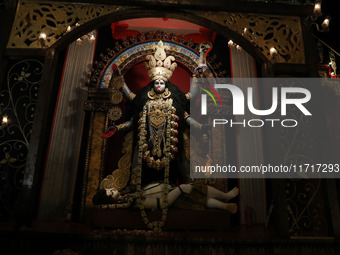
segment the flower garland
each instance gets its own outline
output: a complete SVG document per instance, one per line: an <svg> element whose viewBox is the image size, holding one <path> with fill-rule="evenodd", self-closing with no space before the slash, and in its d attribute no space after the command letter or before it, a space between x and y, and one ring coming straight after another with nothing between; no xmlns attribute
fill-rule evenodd
<svg viewBox="0 0 340 255"><path fill-rule="evenodd" d="M137 203L140 210L143 221L147 227L156 231L161 231L164 226L167 219L168 209L169 180L170 160L170 156L171 154L170 149L171 127L171 116L173 109L171 101L170 102L167 109L167 125L166 130L165 155L165 162L166 162L164 174L164 182L165 186L163 192L163 197L162 216L160 221L156 221L150 222L147 216L143 202L143 192L141 188L142 167L143 161L143 146L146 142L147 131L146 130L147 104L143 107L142 115L139 121L141 129L140 130L138 145L139 146L138 153L137 179Z"/></svg>

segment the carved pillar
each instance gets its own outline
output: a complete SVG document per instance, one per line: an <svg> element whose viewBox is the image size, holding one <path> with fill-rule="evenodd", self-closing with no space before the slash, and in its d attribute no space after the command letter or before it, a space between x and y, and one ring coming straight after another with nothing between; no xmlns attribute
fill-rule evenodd
<svg viewBox="0 0 340 255"><path fill-rule="evenodd" d="M86 146L86 152L85 165L82 176L80 206L80 219L83 219L85 212L85 208L93 206L92 199L98 189L103 176L102 177L103 165L103 157L105 152L106 140L100 137L104 133L108 126L108 122L107 111L115 105L111 101L113 89L105 89L89 88L88 99L85 104L85 110L90 112L91 116L89 126L89 131Z"/></svg>
<svg viewBox="0 0 340 255"><path fill-rule="evenodd" d="M91 149L90 156L88 163L88 179L87 177L88 182L86 188L86 200L85 207L93 207L92 199L98 189L100 183L101 177L101 167L103 163L102 160L103 160L102 156L104 145L102 144L106 141L101 137L105 130L105 125L106 113L97 111L92 115L91 124L91 128L92 138L89 143Z"/></svg>

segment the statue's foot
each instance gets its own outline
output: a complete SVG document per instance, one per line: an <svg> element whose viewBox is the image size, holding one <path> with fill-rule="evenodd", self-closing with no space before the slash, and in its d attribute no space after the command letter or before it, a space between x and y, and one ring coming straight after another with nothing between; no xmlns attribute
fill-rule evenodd
<svg viewBox="0 0 340 255"><path fill-rule="evenodd" d="M239 194L239 189L236 187L233 188L233 189L226 193L226 196L225 196L227 200L233 199L235 197Z"/></svg>
<svg viewBox="0 0 340 255"><path fill-rule="evenodd" d="M237 211L237 204L233 203L226 203L225 206L225 210L229 211L230 213L235 214Z"/></svg>

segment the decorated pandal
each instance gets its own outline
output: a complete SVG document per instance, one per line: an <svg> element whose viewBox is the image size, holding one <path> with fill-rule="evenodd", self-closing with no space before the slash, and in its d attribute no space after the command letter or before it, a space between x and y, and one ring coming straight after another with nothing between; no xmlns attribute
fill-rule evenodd
<svg viewBox="0 0 340 255"><path fill-rule="evenodd" d="M320 140L322 133L338 133L336 99L331 91L340 88L329 83L330 90L325 98L328 121L332 119L327 129L306 121L296 133L263 129L243 130L216 127L212 133L204 121L189 111L189 106L201 93L190 87L195 78L245 77L278 78L282 76L297 77L316 75L314 44L311 29L321 17L321 1L297 0L250 0L238 1L196 1L188 4L184 1L149 1L115 2L93 0L86 3L62 1L19 0L0 5L5 17L4 43L2 96L6 104L29 110L23 116L5 115L11 107L0 107L3 119L0 137L6 137L5 158L1 160L1 182L15 178L15 189L8 185L1 189L1 206L0 246L20 254L273 254L339 254L339 234L338 185L335 180L251 179L190 179L190 161L207 168L217 158L230 165L261 165L268 162L283 162L287 159L308 159L331 145L338 150L338 146ZM232 119L232 99L227 92L218 90L222 102L219 109ZM25 124L22 146L12 146L13 129ZM258 93L259 107L265 109L271 98L263 93L265 88L251 85ZM324 71L332 77L337 77L334 53ZM318 44L320 64L328 63ZM28 94L31 98L21 106L18 102ZM201 154L189 149L191 145L202 148ZM208 136L217 147L204 143ZM209 111L208 119L216 116L214 111ZM320 31L329 29L320 23ZM320 104L314 100L314 108Z"/></svg>

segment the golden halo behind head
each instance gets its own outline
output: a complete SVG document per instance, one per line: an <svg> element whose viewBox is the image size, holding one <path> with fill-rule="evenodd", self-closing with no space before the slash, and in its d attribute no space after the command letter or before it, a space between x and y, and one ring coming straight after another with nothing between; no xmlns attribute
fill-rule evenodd
<svg viewBox="0 0 340 255"><path fill-rule="evenodd" d="M177 66L176 62L171 62L176 60L173 56L166 56L165 49L168 49L168 47L164 45L162 41L160 41L152 47L155 52L154 55L147 55L146 59L149 61L145 63L146 65L148 77L149 77L151 81L158 79L162 79L166 81L168 81L172 75L173 72Z"/></svg>

